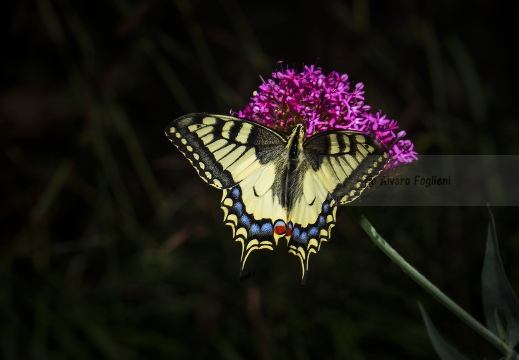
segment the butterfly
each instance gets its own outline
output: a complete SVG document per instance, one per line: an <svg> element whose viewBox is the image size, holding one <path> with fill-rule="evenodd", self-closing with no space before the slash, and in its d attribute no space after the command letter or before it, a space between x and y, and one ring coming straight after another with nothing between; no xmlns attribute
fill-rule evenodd
<svg viewBox="0 0 519 360"><path fill-rule="evenodd" d="M384 145L369 135L352 131L334 130L315 134L307 139L304 124L295 125L289 137L259 123L231 116L196 113L183 116L170 123L165 130L166 136L190 162L204 182L223 191L221 206L224 213L224 223L232 227L234 240L242 244L240 264L240 275L250 253L257 249L275 249L280 238L287 238L288 252L297 256L301 263L303 284L306 280L310 254L318 252L322 242L330 239L331 229L335 225L337 207L357 199L366 187L389 164L388 152Z"/></svg>

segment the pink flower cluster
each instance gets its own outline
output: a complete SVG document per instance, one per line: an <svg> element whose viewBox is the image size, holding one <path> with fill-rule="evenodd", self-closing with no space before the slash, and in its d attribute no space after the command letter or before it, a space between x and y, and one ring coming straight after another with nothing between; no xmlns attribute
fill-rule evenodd
<svg viewBox="0 0 519 360"><path fill-rule="evenodd" d="M407 163L417 159L417 153L413 150L414 144L409 140L401 139L406 135L405 131L395 132L398 128L397 122L386 118L380 111L374 114L370 112L371 106L364 104L364 85L358 82L352 90L347 75L334 72L324 76L320 68L312 66L304 66L304 71L299 73L292 69L274 72L271 79L261 84L258 91L254 92L250 102L243 111L230 112L240 117L258 122L288 135L296 124L304 123L308 137L316 133L332 130L348 130L357 131L371 135L387 146L391 157L390 166L394 167L400 163Z"/></svg>

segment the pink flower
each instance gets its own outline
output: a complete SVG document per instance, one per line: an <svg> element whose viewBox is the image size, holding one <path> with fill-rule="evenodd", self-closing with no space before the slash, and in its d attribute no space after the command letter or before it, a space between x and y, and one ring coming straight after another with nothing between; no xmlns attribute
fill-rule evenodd
<svg viewBox="0 0 519 360"><path fill-rule="evenodd" d="M254 92L250 102L243 111L231 112L231 114L263 124L280 132L289 135L296 124L304 123L308 137L320 132L331 130L353 130L374 136L379 141L388 147L391 168L401 163L407 163L417 159L417 153L413 150L414 144L409 140L403 140L406 131L395 132L398 128L397 122L389 119L379 111L373 115L370 111L371 106L364 104L364 87L363 83L357 83L353 88L348 80L348 75L333 72L325 76L320 68L311 65L304 67L304 71L297 73L295 69L287 68L283 71L272 72L272 79L263 82L259 87L259 91Z"/></svg>

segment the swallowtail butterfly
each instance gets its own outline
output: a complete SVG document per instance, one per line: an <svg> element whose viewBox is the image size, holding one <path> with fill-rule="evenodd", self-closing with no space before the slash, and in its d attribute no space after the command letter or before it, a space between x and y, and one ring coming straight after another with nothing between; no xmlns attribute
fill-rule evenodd
<svg viewBox="0 0 519 360"><path fill-rule="evenodd" d="M231 116L197 113L180 117L167 126L165 131L168 138L190 162L205 182L223 191L221 204L224 214L224 223L232 227L234 240L242 243L240 272L252 251L259 249L274 250L280 238L287 238L289 252L299 257L302 268L303 284L306 279L310 254L318 252L322 242L329 240L331 229L335 225L337 207L355 200L388 163L388 153L384 146L370 136L358 132L336 130L319 133L308 138L303 124L296 125L289 137L261 124Z"/></svg>

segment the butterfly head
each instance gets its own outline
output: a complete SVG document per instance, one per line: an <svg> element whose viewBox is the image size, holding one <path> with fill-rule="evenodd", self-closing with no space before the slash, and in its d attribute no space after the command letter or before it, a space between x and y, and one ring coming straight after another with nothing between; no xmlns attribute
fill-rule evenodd
<svg viewBox="0 0 519 360"><path fill-rule="evenodd" d="M290 138L292 138L296 137L302 141L304 140L306 136L306 132L305 128L303 124L297 124L292 131Z"/></svg>

